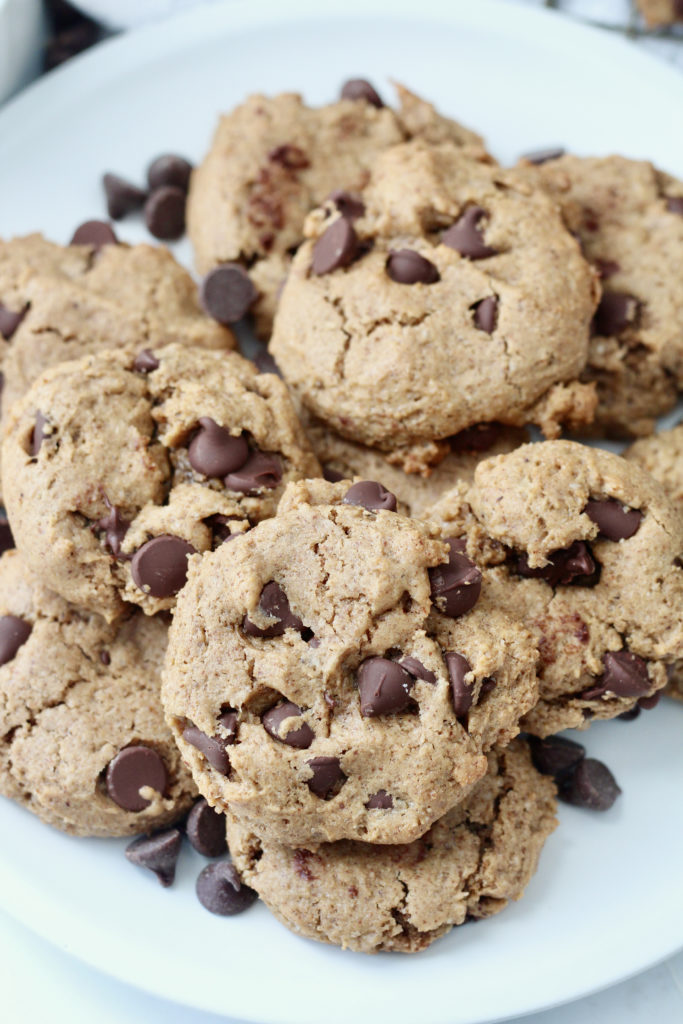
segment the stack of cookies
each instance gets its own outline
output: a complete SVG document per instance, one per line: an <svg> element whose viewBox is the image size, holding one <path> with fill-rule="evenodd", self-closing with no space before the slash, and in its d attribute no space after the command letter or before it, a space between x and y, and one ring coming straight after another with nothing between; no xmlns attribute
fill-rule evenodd
<svg viewBox="0 0 683 1024"><path fill-rule="evenodd" d="M190 179L187 224L202 279L200 289L165 249L118 244L109 225L88 221L66 248L35 235L0 243L0 328L3 344L2 488L15 545L0 561L0 790L52 825L77 835L135 835L128 857L171 884L183 832L205 856L232 855L204 869L196 891L209 910L232 915L258 896L294 932L364 952L420 950L454 926L495 914L523 894L555 823L556 795L581 806L607 810L620 791L608 769L559 732L652 708L665 688L680 696L683 676L683 443L677 431L637 442L625 457L558 436L565 430L603 438L648 435L683 387L683 315L673 281L661 273L662 257L683 247L683 184L642 162L533 153L511 171L498 166L478 137L399 85L399 110L388 109L369 82L353 80L336 103L311 110L296 95L254 96L221 120L212 148ZM230 325L248 315L269 347L271 373L237 354ZM541 429L547 440L529 444L528 425Z"/></svg>

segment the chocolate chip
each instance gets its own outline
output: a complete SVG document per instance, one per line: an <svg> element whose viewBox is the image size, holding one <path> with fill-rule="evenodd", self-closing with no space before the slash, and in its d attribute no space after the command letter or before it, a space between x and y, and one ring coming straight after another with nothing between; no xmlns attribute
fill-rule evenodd
<svg viewBox="0 0 683 1024"><path fill-rule="evenodd" d="M574 768L585 755L585 748L580 744L560 736L550 736L542 739L533 736L528 739L534 766L542 774L559 778Z"/></svg>
<svg viewBox="0 0 683 1024"><path fill-rule="evenodd" d="M490 257L497 254L497 250L485 244L483 232L479 224L481 220L488 217L487 211L480 206L474 205L466 208L458 220L442 234L441 239L444 244L457 251L463 256L475 260Z"/></svg>
<svg viewBox="0 0 683 1024"><path fill-rule="evenodd" d="M344 480L345 478L344 474L328 466L323 466L323 477L327 482L335 483Z"/></svg>
<svg viewBox="0 0 683 1024"><path fill-rule="evenodd" d="M477 424L463 430L449 439L450 448L454 452L480 452L488 450L500 437L503 429L500 424L494 422Z"/></svg>
<svg viewBox="0 0 683 1024"><path fill-rule="evenodd" d="M517 559L516 570L518 574L526 578L536 578L543 579L552 586L573 584L580 585L588 585L593 579L597 571L597 567L587 544L582 541L576 541L568 549L559 549L550 553L548 557L549 561L546 566L531 568L526 553L520 554Z"/></svg>
<svg viewBox="0 0 683 1024"><path fill-rule="evenodd" d="M203 279L200 286L200 300L207 314L220 323L226 325L235 323L244 317L258 296L257 290L245 269L239 263L229 262L220 265L211 270Z"/></svg>
<svg viewBox="0 0 683 1024"><path fill-rule="evenodd" d="M155 159L149 166L147 173L148 186L152 191L165 186L175 187L187 193L193 165L183 157L173 154L163 154Z"/></svg>
<svg viewBox="0 0 683 1024"><path fill-rule="evenodd" d="M145 745L139 744L125 747L110 761L106 771L106 786L109 797L119 806L127 811L140 812L149 806L150 801L139 794L139 790L144 787L149 787L163 795L167 784L167 772L163 761L156 751Z"/></svg>
<svg viewBox="0 0 683 1024"><path fill-rule="evenodd" d="M291 628L300 632L304 627L301 619L291 611L288 599L281 587L275 581L271 581L264 586L259 599L259 610L276 620L271 626L261 627L254 623L245 615L242 625L244 632L249 636L271 638L283 635L286 629Z"/></svg>
<svg viewBox="0 0 683 1024"><path fill-rule="evenodd" d="M69 245L88 245L93 247L95 251L98 251L104 246L108 244L118 244L118 240L110 224L106 222L95 220L91 220L83 223L76 229L70 241Z"/></svg>
<svg viewBox="0 0 683 1024"><path fill-rule="evenodd" d="M94 524L94 529L105 532L105 542L111 553L114 557L118 558L121 552L121 544L130 526L130 522L122 517L117 507L106 502L110 510L107 515L103 517Z"/></svg>
<svg viewBox="0 0 683 1024"><path fill-rule="evenodd" d="M102 180L107 206L108 216L114 220L119 220L129 213L141 208L146 201L147 193L133 184L115 174L105 173Z"/></svg>
<svg viewBox="0 0 683 1024"><path fill-rule="evenodd" d="M282 374L274 359L270 353L265 350L260 350L253 358L254 363L260 374L271 373L282 378Z"/></svg>
<svg viewBox="0 0 683 1024"><path fill-rule="evenodd" d="M641 710L637 703L634 707L623 712L617 716L616 715L617 719L625 721L630 721L634 720L640 716Z"/></svg>
<svg viewBox="0 0 683 1024"><path fill-rule="evenodd" d="M306 781L311 792L321 799L328 800L337 795L347 778L342 769L338 758L330 756L319 756L306 762L313 772L312 777Z"/></svg>
<svg viewBox="0 0 683 1024"><path fill-rule="evenodd" d="M179 239L185 231L185 218L186 196L184 191L174 186L162 186L151 193L146 201L144 208L145 223L150 233L157 239L169 241Z"/></svg>
<svg viewBox="0 0 683 1024"><path fill-rule="evenodd" d="M365 212L365 206L362 200L357 196L350 192L340 189L334 191L330 194L329 198L335 205L340 214L346 219L352 221L363 216Z"/></svg>
<svg viewBox="0 0 683 1024"><path fill-rule="evenodd" d="M313 731L306 722L302 721L300 726L287 732L284 736L280 734L280 726L286 719L298 719L302 714L302 708L290 701L284 701L269 709L262 717L262 723L266 731L273 739L299 749L308 749L315 738Z"/></svg>
<svg viewBox="0 0 683 1024"><path fill-rule="evenodd" d="M157 370L160 364L159 361L150 349L143 349L136 357L133 364L134 369L138 372L145 374Z"/></svg>
<svg viewBox="0 0 683 1024"><path fill-rule="evenodd" d="M393 809L393 797L385 789L381 789L371 796L365 804L366 809Z"/></svg>
<svg viewBox="0 0 683 1024"><path fill-rule="evenodd" d="M187 557L195 553L195 548L182 538L164 533L148 541L134 553L131 564L132 577L137 586L146 593L157 598L168 598L176 595L186 582L188 569Z"/></svg>
<svg viewBox="0 0 683 1024"><path fill-rule="evenodd" d="M274 489L279 485L282 479L282 468L278 459L273 455L263 453L255 450L249 456L246 462L240 469L229 474L224 479L224 484L227 489L241 493L252 494L264 489Z"/></svg>
<svg viewBox="0 0 683 1024"><path fill-rule="evenodd" d="M279 164L289 170L300 170L310 167L310 162L306 154L300 147L289 143L277 146L270 150L268 154L269 161Z"/></svg>
<svg viewBox="0 0 683 1024"><path fill-rule="evenodd" d="M186 834L193 848L202 855L208 857L219 857L227 851L225 817L211 808L205 799L200 798L193 806L187 818L186 825Z"/></svg>
<svg viewBox="0 0 683 1024"><path fill-rule="evenodd" d="M10 525L6 515L0 511L0 554L15 547L14 539L12 534Z"/></svg>
<svg viewBox="0 0 683 1024"><path fill-rule="evenodd" d="M473 699L473 689L474 683L467 683L464 678L471 670L471 666L465 657L455 652L445 652L444 656L450 681L452 702L455 714L458 719L463 718L471 708Z"/></svg>
<svg viewBox="0 0 683 1024"><path fill-rule="evenodd" d="M199 427L188 447L188 460L194 470L208 477L223 477L243 466L249 456L249 449L246 439L241 435L233 435L230 431L219 425L210 417L199 417Z"/></svg>
<svg viewBox="0 0 683 1024"><path fill-rule="evenodd" d="M395 512L397 507L397 498L377 481L359 481L351 486L342 499L345 504L362 507L369 511L375 511L386 510Z"/></svg>
<svg viewBox="0 0 683 1024"><path fill-rule="evenodd" d="M126 847L125 854L128 860L137 865L152 871L157 877L162 886L167 887L171 885L175 878L176 866L181 847L182 835L179 829L175 828L156 833L149 837L144 836L134 840Z"/></svg>
<svg viewBox="0 0 683 1024"><path fill-rule="evenodd" d="M111 657L108 651L102 650L99 655L100 661L102 665L107 666L111 665Z"/></svg>
<svg viewBox="0 0 683 1024"><path fill-rule="evenodd" d="M390 279L397 283L411 285L416 283L431 284L440 281L440 275L436 266L430 261L415 251L405 248L398 250L391 250L386 261L386 272Z"/></svg>
<svg viewBox="0 0 683 1024"><path fill-rule="evenodd" d="M651 687L647 663L644 659L626 649L614 652L608 651L605 655L603 661L604 671L597 684L601 687L602 693L610 692L619 697L634 697L643 696Z"/></svg>
<svg viewBox="0 0 683 1024"><path fill-rule="evenodd" d="M474 305L472 308L474 312L474 323L477 328L491 335L496 327L498 315L498 299L494 296L489 296Z"/></svg>
<svg viewBox="0 0 683 1024"><path fill-rule="evenodd" d="M0 334L6 341L10 341L13 335L28 311L28 305L19 311L12 311L0 302Z"/></svg>
<svg viewBox="0 0 683 1024"><path fill-rule="evenodd" d="M620 271L620 265L615 261L596 258L594 262L595 267L599 274L602 280L607 279Z"/></svg>
<svg viewBox="0 0 683 1024"><path fill-rule="evenodd" d="M196 885L196 893L199 901L209 912L223 916L231 916L241 913L249 908L257 898L257 893L242 883L239 875L233 864L228 861L219 861L204 868L198 877Z"/></svg>
<svg viewBox="0 0 683 1024"><path fill-rule="evenodd" d="M639 308L639 301L633 296L627 293L612 291L604 291L594 318L594 330L596 334L605 337L618 335L636 320Z"/></svg>
<svg viewBox="0 0 683 1024"><path fill-rule="evenodd" d="M30 440L29 451L32 456L37 456L39 452L43 442L49 435L44 429L48 422L45 416L40 411L36 411L35 421Z"/></svg>
<svg viewBox="0 0 683 1024"><path fill-rule="evenodd" d="M208 517L204 521L211 530L214 542L214 547L237 538L241 534L238 532L232 533L230 527L230 522L244 522L238 516L228 516L216 514Z"/></svg>
<svg viewBox="0 0 683 1024"><path fill-rule="evenodd" d="M440 612L452 618L457 618L473 608L479 597L481 589L482 574L475 564L463 553L465 545L461 538L450 538L446 542L449 546L449 558L447 563L429 569L432 602Z"/></svg>
<svg viewBox="0 0 683 1024"><path fill-rule="evenodd" d="M566 150L560 147L542 149L523 154L521 157L529 163L536 165L540 165L559 158L565 154Z"/></svg>
<svg viewBox="0 0 683 1024"><path fill-rule="evenodd" d="M435 673L428 669L417 659L411 656L406 656L398 663L411 675L416 678L427 682L433 685L436 684L437 678Z"/></svg>
<svg viewBox="0 0 683 1024"><path fill-rule="evenodd" d="M652 710L659 704L662 694L658 692L648 697L642 697L638 700L637 705L641 710Z"/></svg>
<svg viewBox="0 0 683 1024"><path fill-rule="evenodd" d="M13 659L22 645L26 642L32 631L32 625L21 618L13 615L0 616L0 667Z"/></svg>
<svg viewBox="0 0 683 1024"><path fill-rule="evenodd" d="M209 736L192 723L187 723L184 728L182 734L183 739L202 753L210 765L221 774L227 777L230 771L230 764L229 757L226 747L234 743L237 735L237 712L229 711L218 716L217 723L223 727L228 734L227 737L216 733L212 736Z"/></svg>
<svg viewBox="0 0 683 1024"><path fill-rule="evenodd" d="M319 276L332 272L351 263L357 253L358 241L355 230L349 220L342 216L333 222L323 233L314 244L311 264L313 273Z"/></svg>
<svg viewBox="0 0 683 1024"><path fill-rule="evenodd" d="M616 499L590 499L587 503L584 511L592 521L598 525L601 537L614 541L618 541L630 538L637 532L644 515L638 510L629 508Z"/></svg>
<svg viewBox="0 0 683 1024"><path fill-rule="evenodd" d="M410 674L397 663L382 657L372 657L362 662L358 670L357 681L360 698L360 712L363 717L373 717L379 715L400 713L411 705L410 691L415 682Z"/></svg>
<svg viewBox="0 0 683 1024"><path fill-rule="evenodd" d="M382 99L374 88L367 80L359 79L352 79L345 82L341 91L341 98L351 100L363 100L377 108L382 108L384 105Z"/></svg>
<svg viewBox="0 0 683 1024"><path fill-rule="evenodd" d="M667 197L666 206L668 211L679 215L683 215L683 195L678 197Z"/></svg>
<svg viewBox="0 0 683 1024"><path fill-rule="evenodd" d="M600 761L590 758L583 758L577 765L560 783L558 795L563 801L579 807L602 811L606 811L613 805L621 790L609 769Z"/></svg>

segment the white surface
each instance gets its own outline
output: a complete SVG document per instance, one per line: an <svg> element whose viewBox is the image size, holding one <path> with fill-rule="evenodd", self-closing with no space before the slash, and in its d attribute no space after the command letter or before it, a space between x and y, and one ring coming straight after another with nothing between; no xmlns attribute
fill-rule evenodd
<svg viewBox="0 0 683 1024"><path fill-rule="evenodd" d="M169 997L259 1021L360 1021L383 1019L390 1004L393 1024L479 1021L519 1013L589 991L649 965L683 943L683 896L679 868L683 823L680 797L682 708L667 704L636 722L596 726L588 735L589 751L610 763L625 792L612 812L602 818L563 807L561 829L551 838L526 898L497 919L459 930L417 958L360 957L297 940L273 921L262 906L233 921L212 918L195 903L192 886L201 861L185 851L178 886L169 893L124 861L121 843L72 840L49 831L17 808L1 805L0 900L24 921L96 965ZM424 2L420 5L394 0L391 23L377 16L379 3L349 1L311 6L308 20L300 3L285 14L279 5L237 3L213 7L106 46L58 73L0 114L0 223L5 234L39 228L65 241L78 221L102 212L98 175L107 168L139 177L149 157L168 147L197 158L205 147L216 113L254 89L302 88L313 102L328 99L348 74L367 73L389 94L385 76L397 76L486 133L496 154L509 160L525 149L559 141L585 152L611 150L653 157L664 167L683 175L680 139L668 130L671 110L683 102L683 84L675 73L648 61L620 41L598 37L566 22L509 5ZM145 236L141 227L127 223L118 231L126 240Z"/></svg>
<svg viewBox="0 0 683 1024"><path fill-rule="evenodd" d="M32 79L38 73L39 69L44 30L42 4L41 0L0 0L0 103Z"/></svg>

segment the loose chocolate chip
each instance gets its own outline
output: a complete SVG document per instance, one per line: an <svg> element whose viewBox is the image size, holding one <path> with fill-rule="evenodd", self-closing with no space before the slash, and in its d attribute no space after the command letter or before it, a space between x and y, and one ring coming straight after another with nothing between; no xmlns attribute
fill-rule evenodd
<svg viewBox="0 0 683 1024"><path fill-rule="evenodd" d="M621 790L609 769L600 761L590 758L583 758L576 766L560 783L558 796L564 801L575 806L601 811L606 811L613 805Z"/></svg>
<svg viewBox="0 0 683 1024"><path fill-rule="evenodd" d="M447 542L449 546L449 559L447 563L429 569L432 601L438 611L452 618L457 618L473 608L479 597L481 589L482 574L475 564L463 553L464 543L460 538L450 538Z"/></svg>
<svg viewBox="0 0 683 1024"><path fill-rule="evenodd" d="M199 901L209 912L223 916L232 916L243 912L249 908L257 898L257 893L242 883L239 875L233 864L227 861L221 861L209 865L203 869L197 879L196 892Z"/></svg>
<svg viewBox="0 0 683 1024"><path fill-rule="evenodd" d="M309 789L313 794L321 799L327 800L337 795L347 778L342 769L338 758L329 756L319 756L306 762L313 772L312 777L306 781Z"/></svg>
<svg viewBox="0 0 683 1024"><path fill-rule="evenodd" d="M150 801L142 796L139 791L142 787L149 787L163 795L167 784L167 772L163 761L156 751L147 746L139 744L125 747L109 762L105 778L108 795L117 805L127 811L140 812L149 806Z"/></svg>
<svg viewBox="0 0 683 1024"><path fill-rule="evenodd" d="M193 469L208 477L223 477L243 466L249 455L249 448L246 440L241 434L236 436L209 417L199 417L199 427L188 447L188 459Z"/></svg>
<svg viewBox="0 0 683 1024"><path fill-rule="evenodd" d="M386 272L390 279L398 283L410 285L417 283L432 284L440 281L440 275L436 266L430 261L415 251L406 248L391 251L386 261Z"/></svg>
<svg viewBox="0 0 683 1024"><path fill-rule="evenodd" d="M241 493L249 494L256 493L264 489L274 489L279 485L282 479L282 467L278 459L274 455L253 451L241 468L227 475L224 479L224 485L226 489Z"/></svg>
<svg viewBox="0 0 683 1024"><path fill-rule="evenodd" d="M594 262L595 267L599 274L602 280L607 279L620 271L620 265L615 261L596 258Z"/></svg>
<svg viewBox="0 0 683 1024"><path fill-rule="evenodd" d="M188 191L190 176L193 168L191 163L181 156L170 154L163 154L155 159L149 166L147 173L148 186L152 191L165 186L170 186L178 188L184 192Z"/></svg>
<svg viewBox="0 0 683 1024"><path fill-rule="evenodd" d="M122 517L117 507L107 503L110 510L107 515L103 517L94 524L94 529L105 532L105 542L111 553L114 557L118 558L121 553L121 545L130 525L129 521Z"/></svg>
<svg viewBox="0 0 683 1024"><path fill-rule="evenodd" d="M0 616L0 667L12 660L21 646L26 642L32 631L32 626L22 618L12 615Z"/></svg>
<svg viewBox="0 0 683 1024"><path fill-rule="evenodd" d="M393 809L393 798L386 790L380 789L368 799L368 800L365 804L366 809Z"/></svg>
<svg viewBox="0 0 683 1024"><path fill-rule="evenodd" d="M357 676L357 682L360 698L360 712L363 717L373 717L379 715L399 713L407 709L411 703L410 692L414 683L412 676L397 663L381 657L372 657L361 663Z"/></svg>
<svg viewBox="0 0 683 1024"><path fill-rule="evenodd" d="M9 522L6 515L0 511L0 554L15 547L15 545Z"/></svg>
<svg viewBox="0 0 683 1024"><path fill-rule="evenodd" d="M136 357L133 364L134 369L138 372L143 373L148 373L158 369L160 364L158 359L150 349L143 349Z"/></svg>
<svg viewBox="0 0 683 1024"><path fill-rule="evenodd" d="M345 82L341 91L341 98L351 100L363 100L377 108L382 108L384 105L382 99L374 88L367 80L359 79L352 79Z"/></svg>
<svg viewBox="0 0 683 1024"><path fill-rule="evenodd" d="M200 286L200 300L207 314L220 323L226 325L235 323L244 317L257 297L258 293L246 270L239 263L229 262L220 265L211 270L203 279Z"/></svg>
<svg viewBox="0 0 683 1024"><path fill-rule="evenodd" d="M106 222L95 220L91 220L83 223L76 229L70 241L69 245L89 245L93 247L95 251L99 251L104 245L111 244L118 244L118 240L110 224Z"/></svg>
<svg viewBox="0 0 683 1024"><path fill-rule="evenodd" d="M226 737L216 734L209 736L192 723L186 724L183 730L182 736L185 741L200 751L212 767L221 774L227 777L230 771L230 764L229 757L226 747L235 743L237 728L237 716L235 712L227 712L216 720L225 727L229 735Z"/></svg>
<svg viewBox="0 0 683 1024"><path fill-rule="evenodd" d="M661 697L661 692L659 692L647 697L642 697L638 700L637 705L641 710L650 710L655 708L659 704Z"/></svg>
<svg viewBox="0 0 683 1024"><path fill-rule="evenodd" d="M517 559L516 570L518 574L526 578L536 578L543 579L552 586L574 584L581 585L586 585L591 582L597 571L597 567L587 544L582 541L576 541L568 549L561 549L551 552L548 557L549 561L546 566L530 568L526 553L520 554Z"/></svg>
<svg viewBox="0 0 683 1024"><path fill-rule="evenodd" d="M500 424L494 422L477 424L463 430L449 439L450 448L454 452L479 452L488 450L499 438L503 429Z"/></svg>
<svg viewBox="0 0 683 1024"><path fill-rule="evenodd" d="M598 681L603 693L608 691L620 697L636 697L645 695L652 685L648 673L648 669L646 661L637 655L625 649L614 652L608 651L603 658L604 672Z"/></svg>
<svg viewBox="0 0 683 1024"><path fill-rule="evenodd" d="M31 434L30 445L30 454L37 457L43 442L49 435L44 429L48 422L45 416L39 411L36 412L34 427Z"/></svg>
<svg viewBox="0 0 683 1024"><path fill-rule="evenodd" d="M451 687L451 694L454 711L457 718L463 718L471 708L473 699L473 683L467 683L464 678L471 670L471 666L465 657L455 652L445 652L444 656L449 676Z"/></svg>
<svg viewBox="0 0 683 1024"><path fill-rule="evenodd" d="M466 208L458 220L442 234L441 239L444 244L457 251L463 256L475 260L490 257L497 254L497 250L485 244L483 232L479 224L482 219L488 217L487 211L480 206L474 205Z"/></svg>
<svg viewBox="0 0 683 1024"><path fill-rule="evenodd" d="M268 154L268 159L272 162L277 163L289 170L301 170L310 166L310 162L305 152L298 146L291 144L282 144L270 150Z"/></svg>
<svg viewBox="0 0 683 1024"><path fill-rule="evenodd" d="M147 193L133 184L115 174L105 173L102 180L107 206L108 215L114 220L119 220L129 213L141 208L146 201Z"/></svg>
<svg viewBox="0 0 683 1024"><path fill-rule="evenodd" d="M302 708L290 701L285 701L276 705L265 713L262 717L262 723L266 731L273 739L299 749L308 749L315 738L313 731L306 722L302 721L300 726L287 732L284 736L280 734L280 726L286 719L299 719L302 714Z"/></svg>
<svg viewBox="0 0 683 1024"><path fill-rule="evenodd" d="M188 569L187 557L195 553L195 548L182 538L164 533L148 541L137 550L132 558L131 569L133 580L140 589L156 598L168 598L176 595L186 582Z"/></svg>
<svg viewBox="0 0 683 1024"><path fill-rule="evenodd" d="M137 865L152 871L157 877L162 886L169 887L174 881L177 861L180 851L182 839L182 835L179 829L175 828L156 833L149 837L144 836L134 840L126 847L125 854L128 860Z"/></svg>
<svg viewBox="0 0 683 1024"><path fill-rule="evenodd" d="M355 230L349 220L342 216L333 222L316 241L313 249L312 260L312 272L318 276L330 273L339 268L344 267L351 263L357 253L358 241Z"/></svg>
<svg viewBox="0 0 683 1024"><path fill-rule="evenodd" d="M341 215L348 220L352 221L363 216L365 212L365 205L359 197L350 192L341 189L333 191L330 195L329 198L336 206Z"/></svg>
<svg viewBox="0 0 683 1024"><path fill-rule="evenodd" d="M637 532L644 515L638 510L626 507L623 503L615 499L605 499L601 500L591 499L587 503L584 511L592 521L598 525L601 536L611 541L618 541L630 538Z"/></svg>
<svg viewBox="0 0 683 1024"><path fill-rule="evenodd" d="M162 186L151 193L145 203L144 210L145 222L150 233L156 238L162 240L177 240L182 236L185 230L185 218L186 196L184 191L174 186Z"/></svg>
<svg viewBox="0 0 683 1024"><path fill-rule="evenodd" d="M286 629L290 628L301 632L304 627L301 619L291 611L288 599L281 587L275 581L271 581L264 586L259 599L259 610L276 620L272 625L265 627L259 627L245 615L242 626L245 633L249 636L271 638L283 635Z"/></svg>
<svg viewBox="0 0 683 1024"><path fill-rule="evenodd" d="M635 322L639 308L639 302L635 297L627 293L612 291L604 291L601 300L594 317L594 330L596 334L604 337L615 336L619 334L627 327Z"/></svg>
<svg viewBox="0 0 683 1024"><path fill-rule="evenodd" d="M536 165L540 165L559 158L565 154L566 150L561 147L554 147L552 148L547 148L523 154L522 158L529 163Z"/></svg>
<svg viewBox="0 0 683 1024"><path fill-rule="evenodd" d="M585 748L580 744L560 736L550 736L543 739L531 736L528 740L534 765L537 770L543 774L559 778L574 768L585 755Z"/></svg>
<svg viewBox="0 0 683 1024"><path fill-rule="evenodd" d="M6 307L0 302L0 334L6 341L10 341L13 335L25 316L28 310L28 305L19 311L13 311Z"/></svg>
<svg viewBox="0 0 683 1024"><path fill-rule="evenodd" d="M205 799L200 798L194 805L189 814L186 823L186 834L193 848L202 855L208 857L219 857L227 851L225 817L211 808Z"/></svg>
<svg viewBox="0 0 683 1024"><path fill-rule="evenodd" d="M395 512L397 507L397 498L377 481L359 481L351 486L342 499L345 504L363 507L369 511L375 511L386 510Z"/></svg>
<svg viewBox="0 0 683 1024"><path fill-rule="evenodd" d="M491 335L496 327L498 315L498 299L494 296L490 296L478 302L473 308L474 314L474 323L477 328Z"/></svg>
<svg viewBox="0 0 683 1024"><path fill-rule="evenodd" d="M111 657L108 651L102 650L99 655L100 661L102 665L107 666L111 665Z"/></svg>
<svg viewBox="0 0 683 1024"><path fill-rule="evenodd" d="M683 215L683 196L679 197L668 197L667 199L666 206L668 211L679 215Z"/></svg>
<svg viewBox="0 0 683 1024"><path fill-rule="evenodd" d="M411 656L405 656L399 663L402 667L414 677L427 682L433 685L436 684L437 678L435 673L428 669L417 659Z"/></svg>

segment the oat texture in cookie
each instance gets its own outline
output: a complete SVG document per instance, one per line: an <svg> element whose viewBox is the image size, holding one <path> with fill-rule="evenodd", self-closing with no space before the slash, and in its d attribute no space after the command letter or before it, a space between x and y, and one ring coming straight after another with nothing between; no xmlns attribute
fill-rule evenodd
<svg viewBox="0 0 683 1024"><path fill-rule="evenodd" d="M398 85L399 111L386 107L370 85L356 83L337 101L321 108L308 107L299 95L287 93L269 97L255 94L220 120L209 152L192 177L187 210L188 228L199 272L207 274L208 306L230 322L252 309L260 335L269 337L279 289L291 263L291 254L302 241L305 216L334 193L336 203L351 216L359 209L356 194L366 184L370 166L377 153L407 138L421 137L436 141L449 140L484 157L485 152L479 136L437 112L431 104Z"/></svg>
<svg viewBox="0 0 683 1024"><path fill-rule="evenodd" d="M486 771L485 751L516 736L519 719L537 700L536 650L530 633L500 611L481 587L480 573L459 547L437 541L432 530L395 512L396 498L376 482L307 480L289 485L276 517L191 565L189 581L178 601L164 674L162 697L169 723L200 790L212 806L231 809L246 826L290 845L350 838L382 843L412 841L465 795Z"/></svg>
<svg viewBox="0 0 683 1024"><path fill-rule="evenodd" d="M348 439L398 455L403 447L406 461L438 461L435 442L481 422L496 421L517 426L536 421L551 436L564 424L576 426L591 417L594 404L593 386L577 384L576 378L586 362L589 326L597 303L597 281L548 197L512 173L475 160L450 143L434 146L416 140L387 150L373 164L372 180L363 194L364 214L353 222L328 204L307 219L307 240L297 252L279 304L270 350L287 381L309 412Z"/></svg>
<svg viewBox="0 0 683 1024"><path fill-rule="evenodd" d="M683 0L637 0L637 5L647 24L651 27L659 27L669 25L679 21L683 21Z"/></svg>
<svg viewBox="0 0 683 1024"><path fill-rule="evenodd" d="M683 311L678 272L683 256L683 183L655 168L651 163L618 157L586 158L567 155L528 169L530 181L543 185L558 204L568 227L578 237L587 260L597 269L602 281L602 297L595 315L587 365L582 379L596 383L599 399L593 432L600 436L628 437L651 433L657 417L671 409L683 384Z"/></svg>
<svg viewBox="0 0 683 1024"><path fill-rule="evenodd" d="M683 655L683 624L680 613L683 599L683 572L679 555L683 548L683 520L657 483L648 474L614 454L565 440L523 446L513 453L486 460L477 467L473 486L455 488L426 514L431 521L440 523L443 536L467 536L467 553L477 562L499 607L515 612L538 637L540 700L522 723L528 731L543 737L569 727L584 728L594 719L612 718L639 705L647 707L667 682L667 667Z"/></svg>
<svg viewBox="0 0 683 1024"><path fill-rule="evenodd" d="M81 612L47 589L26 568L18 552L10 550L0 561L0 791L51 825L76 835L105 836L129 835L162 827L178 818L190 807L196 791L165 723L159 697L160 673L167 641L168 626L162 617L147 617L137 610L121 624L109 625L97 615Z"/></svg>
<svg viewBox="0 0 683 1024"><path fill-rule="evenodd" d="M283 384L274 374L259 375L252 365L234 352L220 353L175 344L133 355L112 350L58 365L41 376L9 414L3 454L6 485L6 503L15 540L26 561L52 589L74 603L95 610L110 620L123 613L126 601L141 606L147 614L172 607L186 577L188 557L224 542L273 512L287 482L319 471Z"/></svg>
<svg viewBox="0 0 683 1024"><path fill-rule="evenodd" d="M542 847L556 825L554 785L533 768L526 745L518 739L508 747L490 752L487 773L465 801L448 811L424 836L407 845L381 846L350 840L295 849L257 835L236 818L228 814L228 840L232 856L246 883L255 889L271 910L288 927L300 935L366 953L382 951L419 952L455 926L494 915L522 896L536 868ZM377 804L377 814L391 814L391 805L386 801Z"/></svg>

